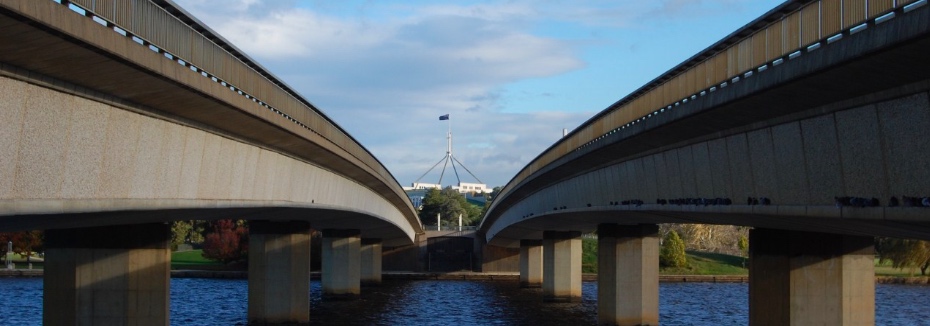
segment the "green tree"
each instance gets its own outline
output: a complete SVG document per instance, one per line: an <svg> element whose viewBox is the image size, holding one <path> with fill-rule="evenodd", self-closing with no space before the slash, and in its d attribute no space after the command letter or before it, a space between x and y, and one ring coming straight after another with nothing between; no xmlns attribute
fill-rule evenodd
<svg viewBox="0 0 930 326"><path fill-rule="evenodd" d="M463 225L473 225L479 221L481 215L481 211L479 207L468 202L465 196L449 187L441 190L435 189L428 190L423 199L420 214L421 222L425 225L436 225L436 215L440 214L443 225L458 225L458 216L462 215Z"/></svg>
<svg viewBox="0 0 930 326"><path fill-rule="evenodd" d="M748 255L749 243L749 242L748 238L744 235L740 235L737 242L737 245L740 251L744 257Z"/></svg>
<svg viewBox="0 0 930 326"><path fill-rule="evenodd" d="M678 268L687 266L687 258L685 252L685 247L684 243L677 233L674 230L667 233L664 239L660 252L660 265L664 267L674 267Z"/></svg>
<svg viewBox="0 0 930 326"><path fill-rule="evenodd" d="M171 224L171 234L170 243L172 250L177 250L178 246L179 246L187 242L190 236L192 229L192 224L187 221L173 221Z"/></svg>
<svg viewBox="0 0 930 326"><path fill-rule="evenodd" d="M921 240L917 240L890 238L880 238L876 238L876 248L879 255L879 262L882 263L887 260L891 261L893 267L899 269L910 268L912 275L915 268L919 268L921 275L925 275L930 267L930 242Z"/></svg>
<svg viewBox="0 0 930 326"><path fill-rule="evenodd" d="M173 221L171 224L171 237L170 242L172 250L176 250L179 245L187 243L192 244L202 244L204 241L204 234L206 223L205 221L193 220L184 220L180 221Z"/></svg>
<svg viewBox="0 0 930 326"><path fill-rule="evenodd" d="M486 201L479 215L479 220L485 216L488 210L493 202L497 197L500 193L503 187L497 186L492 189L492 192L485 194Z"/></svg>

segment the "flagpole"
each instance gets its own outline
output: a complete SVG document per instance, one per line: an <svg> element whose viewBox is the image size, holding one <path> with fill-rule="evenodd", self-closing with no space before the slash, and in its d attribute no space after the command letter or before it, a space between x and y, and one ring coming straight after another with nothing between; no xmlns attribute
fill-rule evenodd
<svg viewBox="0 0 930 326"><path fill-rule="evenodd" d="M449 119L447 119L448 123L447 144L448 142L447 151L447 156L451 157L452 155L452 143L451 122L451 115Z"/></svg>

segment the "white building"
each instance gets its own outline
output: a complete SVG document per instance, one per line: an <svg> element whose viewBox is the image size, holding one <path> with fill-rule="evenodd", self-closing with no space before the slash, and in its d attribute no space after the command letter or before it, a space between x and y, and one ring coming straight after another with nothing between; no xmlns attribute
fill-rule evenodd
<svg viewBox="0 0 930 326"><path fill-rule="evenodd" d="M488 188L486 184L474 183L463 183L461 182L457 185L452 186L452 189L457 191L461 193L490 193L494 189ZM423 183L412 183L411 187L404 187L405 191L417 190L434 189L440 189L444 188L439 184Z"/></svg>

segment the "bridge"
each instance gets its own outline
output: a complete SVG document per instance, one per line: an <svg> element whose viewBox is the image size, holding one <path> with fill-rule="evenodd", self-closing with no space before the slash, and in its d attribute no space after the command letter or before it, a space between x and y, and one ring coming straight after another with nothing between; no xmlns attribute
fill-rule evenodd
<svg viewBox="0 0 930 326"><path fill-rule="evenodd" d="M310 227L323 231L323 294L333 297L357 297L360 281L380 282L382 246L410 245L423 230L416 213L397 181L371 153L297 92L170 0L1 0L0 5L0 137L0 230L47 229L43 324L168 325L170 257L166 222L193 219L246 219L250 221L248 320L259 323L306 323L309 317Z"/></svg>
<svg viewBox="0 0 930 326"><path fill-rule="evenodd" d="M602 111L540 154L512 179L494 201L478 230L488 245L519 248L521 284L542 287L547 300L576 300L581 295L580 234L598 232L598 319L601 324L658 325L658 223L701 223L751 226L750 239L750 323L755 325L874 324L874 298L873 235L930 240L930 209L914 198L930 197L930 159L925 132L930 126L930 61L930 8L926 1L884 0L826 0L818 1L788 1L687 60Z"/></svg>

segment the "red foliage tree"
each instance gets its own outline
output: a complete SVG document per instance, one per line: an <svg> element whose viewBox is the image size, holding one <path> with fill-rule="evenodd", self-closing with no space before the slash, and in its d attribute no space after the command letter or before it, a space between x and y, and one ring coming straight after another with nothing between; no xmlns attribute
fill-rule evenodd
<svg viewBox="0 0 930 326"><path fill-rule="evenodd" d="M40 230L34 230L32 231L24 231L0 233L0 243L5 251L7 242L11 241L13 244L13 252L27 258L27 263L32 256L34 252L41 250L44 242L44 233Z"/></svg>
<svg viewBox="0 0 930 326"><path fill-rule="evenodd" d="M243 260L247 257L248 249L248 229L246 226L237 224L234 220L218 220L210 223L209 228L211 230L206 233L203 245L203 251L202 255L206 258L219 261L226 263Z"/></svg>

